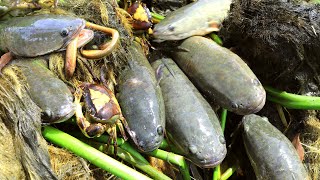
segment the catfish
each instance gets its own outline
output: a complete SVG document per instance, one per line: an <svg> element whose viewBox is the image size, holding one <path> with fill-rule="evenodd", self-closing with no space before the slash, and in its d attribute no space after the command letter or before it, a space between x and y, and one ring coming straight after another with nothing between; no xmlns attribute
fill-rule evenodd
<svg viewBox="0 0 320 180"><path fill-rule="evenodd" d="M221 163L225 157L227 152L225 139L218 119L214 111L209 104L192 83L172 59L164 58L152 63L153 68L157 71L158 77L161 77L160 84L165 105L166 121L166 132L169 139L182 154L188 159L200 167L207 168L211 168Z"/></svg>

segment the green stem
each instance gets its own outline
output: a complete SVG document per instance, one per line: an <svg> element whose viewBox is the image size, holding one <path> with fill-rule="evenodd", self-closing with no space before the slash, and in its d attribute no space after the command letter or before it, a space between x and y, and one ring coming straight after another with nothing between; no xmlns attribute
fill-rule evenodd
<svg viewBox="0 0 320 180"><path fill-rule="evenodd" d="M223 133L225 130L226 121L227 113L227 109L223 109L221 115L220 120L221 118L221 126Z"/></svg>
<svg viewBox="0 0 320 180"><path fill-rule="evenodd" d="M307 96L294 94L292 93L288 93L285 91L281 91L268 86L264 86L265 89L270 96L272 96L283 99L283 100L292 101L310 102L315 102L319 104L320 104L320 97Z"/></svg>
<svg viewBox="0 0 320 180"><path fill-rule="evenodd" d="M221 174L220 165L218 165L215 169L213 173L213 180L220 180L221 176Z"/></svg>
<svg viewBox="0 0 320 180"><path fill-rule="evenodd" d="M181 174L182 174L184 180L189 180L191 179L189 171L188 166L183 156L179 155L169 152L159 149L157 149L151 152L145 154L147 154L157 158L161 159L165 161L167 161L178 166L179 166Z"/></svg>
<svg viewBox="0 0 320 180"><path fill-rule="evenodd" d="M264 87L268 94L267 97L268 100L279 104L285 107L293 109L301 109L312 110L310 109L316 110L320 110L320 97L307 96L294 94L285 92L286 91L281 91L268 86L264 86Z"/></svg>
<svg viewBox="0 0 320 180"><path fill-rule="evenodd" d="M160 21L164 19L165 17L159 14L152 12L151 11L152 18L156 19Z"/></svg>
<svg viewBox="0 0 320 180"><path fill-rule="evenodd" d="M213 41L214 41L221 46L223 45L223 41L222 40L218 35L214 33L210 33L209 35Z"/></svg>
<svg viewBox="0 0 320 180"><path fill-rule="evenodd" d="M161 143L159 148L164 149L170 148L169 147L169 146L168 142L164 139Z"/></svg>
<svg viewBox="0 0 320 180"><path fill-rule="evenodd" d="M171 178L170 178L151 166L148 161L145 162L135 157L130 153L125 150L121 147L118 147L117 150L117 156L141 170L146 173L154 179L159 180L171 180ZM110 148L113 150L109 151L106 149L106 145L103 143L96 142L92 141L94 142L89 142L89 144L101 151L103 152L107 152L110 154L114 154L113 148ZM86 141L90 140L88 139L84 140Z"/></svg>
<svg viewBox="0 0 320 180"><path fill-rule="evenodd" d="M151 152L145 154L151 155L151 156L164 160L164 161L168 161L173 164L178 166L180 169L181 173L183 176L185 180L191 179L190 178L190 176L188 167L183 156L178 155L173 153L158 149ZM148 162L143 156L132 147L129 143L125 142L122 144L118 146L128 152L134 157L138 159L143 162ZM107 135L103 135L98 138L93 138L96 140L102 143L107 143L108 136ZM164 140L163 145L164 147L168 147L168 143Z"/></svg>
<svg viewBox="0 0 320 180"><path fill-rule="evenodd" d="M224 109L223 107L222 112L220 117L221 121L221 126L223 133L225 129L225 128L227 113L227 109ZM220 165L219 165L214 169L213 176L213 180L219 180L221 176L221 174Z"/></svg>
<svg viewBox="0 0 320 180"><path fill-rule="evenodd" d="M190 175L188 167L183 156L182 156L162 150L158 149L148 153L144 153L160 159L161 159L165 161L168 161L173 164L178 166L184 179L184 180L188 180L190 179ZM148 162L143 156L132 147L129 143L125 142L121 143L123 144L118 143L123 141L119 138L117 139L118 145L118 146L129 153L135 158L141 161L142 162ZM108 139L108 135L102 135L99 137L94 138L94 140L96 140L99 142L106 144ZM81 138L86 137L81 133L77 132L73 132L71 133L77 137ZM164 140L163 145L164 147L168 147L168 143Z"/></svg>
<svg viewBox="0 0 320 180"><path fill-rule="evenodd" d="M122 148L122 149L127 151L128 152L134 157L139 160L146 163L149 163L145 158L130 145L121 138L117 138L117 143L118 147ZM106 144L108 143L108 140L109 136L107 135L101 135L100 137L96 137L92 139L94 140L101 143ZM87 138L80 132L72 132L70 133L76 137L81 138Z"/></svg>
<svg viewBox="0 0 320 180"><path fill-rule="evenodd" d="M83 142L55 128L48 126L43 128L42 133L45 139L57 145L67 149L72 152L81 157L89 161L93 164L123 179L150 179L150 178L142 174L127 166L112 158Z"/></svg>
<svg viewBox="0 0 320 180"><path fill-rule="evenodd" d="M287 108L294 109L314 110L320 110L320 101L308 101L310 100L302 101L295 101L279 99L278 97L274 97L274 96L267 95L267 99L272 102L277 103Z"/></svg>
<svg viewBox="0 0 320 180"><path fill-rule="evenodd" d="M226 180L233 175L234 171L235 173L238 168L238 166L232 166L232 167L227 169L221 176L220 180Z"/></svg>

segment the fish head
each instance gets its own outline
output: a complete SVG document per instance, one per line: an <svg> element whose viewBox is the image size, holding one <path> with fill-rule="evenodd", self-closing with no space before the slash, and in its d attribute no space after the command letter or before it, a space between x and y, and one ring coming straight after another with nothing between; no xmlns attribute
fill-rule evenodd
<svg viewBox="0 0 320 180"><path fill-rule="evenodd" d="M192 30L192 24L190 24L184 21L183 19L175 21L171 21L172 18L168 17L167 17L154 26L153 33L154 38L159 42L167 40L180 40L188 37L190 33L191 32L187 30L189 29Z"/></svg>
<svg viewBox="0 0 320 180"><path fill-rule="evenodd" d="M41 114L41 118L43 123L49 123L49 124L53 123L57 123L65 121L69 119L74 115L76 107L75 104L70 102L60 106L61 107L54 108L56 107L52 107L48 109L44 109Z"/></svg>
<svg viewBox="0 0 320 180"><path fill-rule="evenodd" d="M238 98L229 98L225 101L229 103L228 107L228 110L240 115L245 115L255 113L259 111L264 107L266 99L266 93L262 85L258 79L254 77L251 81L253 86L249 87L243 87L242 85L242 89L236 92L240 94L234 96Z"/></svg>
<svg viewBox="0 0 320 180"><path fill-rule="evenodd" d="M150 152L158 148L163 140L164 136L164 127L160 125L156 127L147 127L149 128L144 130L146 131L145 133L143 130L143 134L141 134L142 131L134 131L132 130L128 131L134 143L139 150L143 152Z"/></svg>
<svg viewBox="0 0 320 180"><path fill-rule="evenodd" d="M222 135L214 136L205 136L197 137L195 136L193 141L189 141L182 139L177 140L171 134L167 132L166 134L175 153L179 154L184 155L185 158L192 162L196 165L202 168L212 168L216 166L222 162L225 157L227 152L225 139Z"/></svg>
<svg viewBox="0 0 320 180"><path fill-rule="evenodd" d="M226 149L226 142L223 136L221 134L220 136L212 137L211 136L207 137L199 137L198 142L195 144L189 144L187 148L186 148L188 151L188 155L186 155L187 160L188 159L198 166L202 168L212 168L216 166L222 162L226 155L227 150ZM213 139L209 139L209 137L211 138Z"/></svg>
<svg viewBox="0 0 320 180"><path fill-rule="evenodd" d="M84 32L81 30L83 30L85 26L85 22L83 19L67 16L53 16L46 19L44 19L37 21L34 25L40 28L42 27L43 29L44 36L51 36L51 40L56 39L51 43L56 43L57 47L52 49L64 49L69 43L73 39L81 34L83 35L80 37L88 37L83 34L88 33L88 31ZM89 35L89 38L93 38L93 33Z"/></svg>

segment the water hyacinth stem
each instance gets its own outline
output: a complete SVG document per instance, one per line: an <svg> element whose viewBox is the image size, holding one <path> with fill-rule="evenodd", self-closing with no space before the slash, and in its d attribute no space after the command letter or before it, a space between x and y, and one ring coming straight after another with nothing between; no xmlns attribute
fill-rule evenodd
<svg viewBox="0 0 320 180"><path fill-rule="evenodd" d="M230 177L231 177L234 172L236 172L236 171L238 168L238 166L233 166L229 168L221 175L220 180L226 180Z"/></svg>
<svg viewBox="0 0 320 180"><path fill-rule="evenodd" d="M141 170L149 175L152 179L159 180L171 180L171 178L160 172L156 169L151 166L147 160L146 160L141 156L144 160L141 161L141 160L137 158L127 151L120 147L118 147L117 150L117 156ZM88 143L99 150L103 152L107 152L109 154L114 154L113 148L107 150L106 147L107 147L106 144L92 141ZM87 141L89 141L89 139L84 140Z"/></svg>
<svg viewBox="0 0 320 180"><path fill-rule="evenodd" d="M123 179L129 179L127 180L136 179L140 179L138 180L144 179L146 180L151 178L144 175L125 165L94 148L84 143L68 134L65 133L55 128L48 126L43 128L42 133L45 139L61 147L65 148L79 156L89 161L93 164L119 177Z"/></svg>
<svg viewBox="0 0 320 180"><path fill-rule="evenodd" d="M221 126L223 133L225 129L225 128L227 113L227 109L224 109L223 107L222 112L220 117L221 121ZM221 179L221 174L220 165L219 165L214 169L213 176L213 180L217 180Z"/></svg>
<svg viewBox="0 0 320 180"><path fill-rule="evenodd" d="M152 156L163 160L176 165L180 168L180 171L182 175L184 180L189 180L191 179L188 166L183 156L179 155L169 152L159 149L155 149L157 150L151 151L153 152L145 153Z"/></svg>
<svg viewBox="0 0 320 180"><path fill-rule="evenodd" d="M297 102L304 103L310 103L311 105L315 105L319 106L320 104L320 97L308 96L301 95L290 93L289 93L285 91L278 90L269 86L264 86L264 88L267 92L270 97L273 96L272 100L273 99L277 99L279 101L283 101L283 102L287 101L291 101L291 103L299 103Z"/></svg>
<svg viewBox="0 0 320 180"><path fill-rule="evenodd" d="M159 149L158 149L151 152L145 154L170 162L172 164L177 165L180 169L180 171L184 179L185 180L191 180L188 166L183 156L179 155L169 152ZM118 146L119 147L126 151L133 157L141 161L141 162L145 162L148 163L148 161L138 152L128 143L124 141L120 138L117 138ZM101 135L100 137L92 138L95 140L101 143L102 143L106 144L108 140L108 136L106 135ZM84 137L82 133L76 132L72 132L72 135L74 135L81 138ZM162 144L162 147L167 147L169 146L167 142L165 140Z"/></svg>

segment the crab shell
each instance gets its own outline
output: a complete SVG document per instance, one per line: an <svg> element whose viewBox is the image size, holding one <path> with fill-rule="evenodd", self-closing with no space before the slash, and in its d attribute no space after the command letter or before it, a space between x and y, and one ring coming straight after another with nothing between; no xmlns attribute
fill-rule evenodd
<svg viewBox="0 0 320 180"><path fill-rule="evenodd" d="M91 122L99 122L103 124L115 124L116 120L118 120L122 115L120 107L116 98L113 92L104 86L96 84L84 84L82 87L84 100L86 111L86 118Z"/></svg>
<svg viewBox="0 0 320 180"><path fill-rule="evenodd" d="M149 29L152 25L152 18L151 14L149 10L144 3L143 3L136 1L127 9L128 13L133 16L133 21L132 25L134 29L139 30L145 30Z"/></svg>

